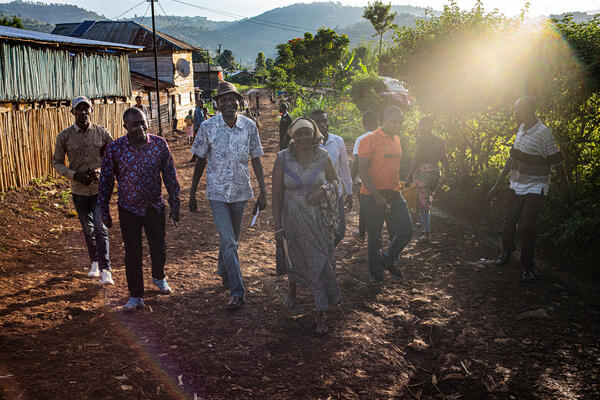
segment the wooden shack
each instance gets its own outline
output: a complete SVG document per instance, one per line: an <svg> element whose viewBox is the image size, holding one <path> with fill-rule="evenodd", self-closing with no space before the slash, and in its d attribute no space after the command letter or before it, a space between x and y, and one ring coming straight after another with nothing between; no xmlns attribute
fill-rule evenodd
<svg viewBox="0 0 600 400"><path fill-rule="evenodd" d="M158 79L173 86L168 89L168 97L166 107L168 117L170 121L177 120L177 128L182 128L184 124L184 119L190 109L194 109L196 96L192 58L192 53L202 50L171 36L157 31L156 36L158 59ZM57 24L53 33L62 35L129 44L143 47L143 51L130 54L129 59L130 71L155 79L152 32L151 28L133 21L85 21L81 23L73 23ZM157 113L155 101L150 104L151 115Z"/></svg>
<svg viewBox="0 0 600 400"><path fill-rule="evenodd" d="M155 133L158 131L158 114L156 108L151 106L156 103L156 82L154 78L135 72L131 71L132 91L132 100L139 96L142 98L142 104L146 107L149 124L149 131ZM173 89L175 84L159 80L161 119L161 124L163 127L163 132L168 131L171 127L171 111L169 108L170 100L169 90Z"/></svg>
<svg viewBox="0 0 600 400"><path fill-rule="evenodd" d="M194 62L194 82L195 86L201 90L205 98L209 98L209 91L215 90L219 80L224 80L222 67L218 65L210 65L210 73L209 71L209 67L207 63L199 62Z"/></svg>
<svg viewBox="0 0 600 400"><path fill-rule="evenodd" d="M138 46L62 36L8 27L0 26L0 191L28 184L35 178L42 179L55 175L51 160L57 135L61 131L74 123L74 118L70 112L70 102L74 97L82 95L89 97L94 103L92 120L108 129L115 138L125 133L122 127L122 114L129 106L128 100L132 93L128 55L143 49Z"/></svg>

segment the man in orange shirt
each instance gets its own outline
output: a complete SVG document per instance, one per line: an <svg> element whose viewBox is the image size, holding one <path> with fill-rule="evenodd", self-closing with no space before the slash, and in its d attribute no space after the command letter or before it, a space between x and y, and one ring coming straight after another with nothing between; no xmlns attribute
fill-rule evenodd
<svg viewBox="0 0 600 400"><path fill-rule="evenodd" d="M402 274L395 265L398 255L411 240L413 227L408 207L400 192L399 171L402 154L401 144L398 135L401 130L404 120L403 114L400 108L391 105L385 110L383 118L383 126L364 138L360 143L358 151L359 163L359 172L362 182L361 192L365 203L365 217L367 226L368 242L368 260L372 283L379 284L383 282L383 272L386 268L394 277L401 278ZM382 242L381 237L384 220L387 224L392 240L386 252L381 252Z"/></svg>

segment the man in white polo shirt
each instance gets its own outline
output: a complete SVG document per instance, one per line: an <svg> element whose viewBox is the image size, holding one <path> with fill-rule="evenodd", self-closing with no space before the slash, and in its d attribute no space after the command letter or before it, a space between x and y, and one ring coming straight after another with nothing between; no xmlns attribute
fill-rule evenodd
<svg viewBox="0 0 600 400"><path fill-rule="evenodd" d="M535 100L531 97L522 97L515 102L515 116L519 125L514 144L501 174L488 194L493 197L500 183L510 169L510 200L503 233L503 250L496 260L496 265L504 265L508 263L512 253L516 249L515 242L517 223L520 232L521 242L521 255L522 281L529 282L534 281L535 226L544 198L548 193L550 182L551 166L557 167L563 183L568 191L568 180L564 164L565 158L558 148L550 131L537 117L535 113Z"/></svg>
<svg viewBox="0 0 600 400"><path fill-rule="evenodd" d="M323 137L322 147L327 150L341 181L340 187L340 194L338 206L339 223L339 227L334 240L334 246L338 245L344 237L346 231L345 210L344 205L351 209L353 204L352 195L352 181L347 153L344 141L342 137L329 133L329 125L327 113L322 110L316 110L311 112L310 116L317 125Z"/></svg>
<svg viewBox="0 0 600 400"><path fill-rule="evenodd" d="M360 141L378 128L378 121L377 114L371 110L367 110L362 116L363 127L366 132L358 137L355 142L352 155L353 156L353 160L351 168L351 176L354 182L356 182L359 189L362 182L358 174L358 153ZM364 206L361 197L360 190L358 190L359 208L359 219L358 230L352 232L352 236L358 241L362 243L364 240L366 232L366 222L364 216Z"/></svg>

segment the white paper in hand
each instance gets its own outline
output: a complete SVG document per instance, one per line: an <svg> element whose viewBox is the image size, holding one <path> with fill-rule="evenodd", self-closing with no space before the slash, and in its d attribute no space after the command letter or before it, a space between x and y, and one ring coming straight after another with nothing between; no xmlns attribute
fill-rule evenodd
<svg viewBox="0 0 600 400"><path fill-rule="evenodd" d="M253 216L252 221L250 227L254 226L257 220L258 215L260 210L258 201L256 201L253 210Z"/></svg>

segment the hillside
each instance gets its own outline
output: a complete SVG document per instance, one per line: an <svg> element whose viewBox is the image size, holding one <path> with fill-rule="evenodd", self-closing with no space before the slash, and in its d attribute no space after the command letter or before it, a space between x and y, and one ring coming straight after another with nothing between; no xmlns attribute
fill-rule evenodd
<svg viewBox="0 0 600 400"><path fill-rule="evenodd" d="M346 6L332 2L321 2L317 3L299 3L270 10L256 17L241 19L233 22L221 21L214 21L202 16L164 16L159 8L156 15L157 29L197 46L214 50L219 47L232 50L237 61L245 65L252 65L258 52L263 51L267 57L275 57L275 46L292 38L303 36L306 31L315 32L321 27L330 27L338 32L347 34L351 40L351 45L356 45L361 42L373 40L374 31L370 24L362 18L363 7ZM33 2L14 1L0 4L0 13L20 16L27 29L49 32L53 29L53 24L67 22L81 22L85 20L104 20L106 17L73 5L55 4L48 4ZM415 17L423 14L425 8L409 6L392 6L398 14L394 22L400 26L414 24ZM130 18L148 26L151 22L150 15L145 14ZM202 9L197 13L206 13Z"/></svg>
<svg viewBox="0 0 600 400"><path fill-rule="evenodd" d="M372 35L375 33L370 23L362 18L363 8L346 6L331 2L309 3L300 3L274 9L252 18L248 18L233 22L214 22L201 17L158 16L157 21L158 29L174 36L179 37L195 45L214 50L221 44L223 48L232 50L238 62L251 66L258 52L263 51L267 57L275 57L275 46L292 38L303 36L305 31L315 32L321 27L330 27L338 32L347 34L351 40L351 45L356 45L361 42L373 40ZM413 25L417 15L423 15L424 8L409 6L392 6L398 14L394 22L400 26ZM136 21L146 24L150 24L150 19L147 15L145 18L137 17Z"/></svg>
<svg viewBox="0 0 600 400"><path fill-rule="evenodd" d="M9 3L0 3L0 12L9 15L16 15L24 18L33 19L48 24L75 22L80 22L84 20L98 20L107 18L94 12L72 5L54 3L50 4L35 2L14 1Z"/></svg>

